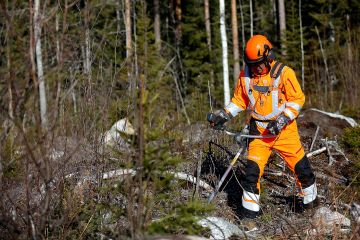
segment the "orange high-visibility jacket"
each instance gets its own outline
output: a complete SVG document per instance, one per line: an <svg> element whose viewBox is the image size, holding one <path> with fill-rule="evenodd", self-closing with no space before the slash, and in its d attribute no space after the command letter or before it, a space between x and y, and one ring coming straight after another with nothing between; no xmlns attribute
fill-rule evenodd
<svg viewBox="0 0 360 240"><path fill-rule="evenodd" d="M234 116L246 109L251 109L251 116L256 120L261 120L256 122L258 129L262 132L266 127L269 120L274 120L282 112L292 120L296 118L305 101L305 96L297 80L294 70L289 67L284 66L276 79L271 77L271 71L267 75L250 77L250 69L246 66L245 70L241 71L237 85L230 103L224 108ZM271 64L272 69L276 69L281 64L274 61Z"/></svg>

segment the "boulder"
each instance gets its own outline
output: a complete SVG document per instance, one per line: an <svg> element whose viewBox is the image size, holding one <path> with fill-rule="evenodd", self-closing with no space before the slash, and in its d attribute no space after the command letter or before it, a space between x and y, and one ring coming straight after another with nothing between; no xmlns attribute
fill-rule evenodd
<svg viewBox="0 0 360 240"><path fill-rule="evenodd" d="M200 237L202 236L186 235L167 235L165 236L154 236L145 238L145 240L206 240L209 238Z"/></svg>
<svg viewBox="0 0 360 240"><path fill-rule="evenodd" d="M236 225L223 218L217 217L208 217L204 219L202 219L197 223L203 227L205 227L209 228L211 232L211 236L210 239L228 239L233 236L241 237L242 238L246 238L253 237L247 232L242 230ZM252 229L251 232L253 231Z"/></svg>
<svg viewBox="0 0 360 240"><path fill-rule="evenodd" d="M351 224L350 220L346 217L338 212L334 211L333 211L327 207L322 207L318 209L317 210L313 217L314 223L317 227L318 226L326 228L331 228L337 225L341 227L344 227L349 228Z"/></svg>
<svg viewBox="0 0 360 240"><path fill-rule="evenodd" d="M338 135L339 136L343 134L344 127L345 128L359 126L354 119L339 114L331 113L323 111L313 108L301 112L297 120L299 125L300 131L303 135L308 136L313 136L316 130L316 127L319 126L320 128L320 135L325 135L331 137Z"/></svg>
<svg viewBox="0 0 360 240"><path fill-rule="evenodd" d="M356 203L352 203L350 210L350 213L357 223L360 223L360 205Z"/></svg>
<svg viewBox="0 0 360 240"><path fill-rule="evenodd" d="M116 144L127 146L128 145L126 141L121 137L121 134L130 135L134 135L135 133L134 127L131 124L127 118L122 118L124 119L121 119L115 123L113 125L104 135L103 138L104 143L107 145L114 146L112 145Z"/></svg>

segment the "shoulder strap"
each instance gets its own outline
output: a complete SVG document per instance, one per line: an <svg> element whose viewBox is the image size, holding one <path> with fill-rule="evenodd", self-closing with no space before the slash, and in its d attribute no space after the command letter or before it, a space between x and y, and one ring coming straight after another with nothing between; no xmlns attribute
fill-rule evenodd
<svg viewBox="0 0 360 240"><path fill-rule="evenodd" d="M274 79L275 79L280 75L282 71L285 66L286 65L280 62L276 62L272 68L270 72L270 76Z"/></svg>

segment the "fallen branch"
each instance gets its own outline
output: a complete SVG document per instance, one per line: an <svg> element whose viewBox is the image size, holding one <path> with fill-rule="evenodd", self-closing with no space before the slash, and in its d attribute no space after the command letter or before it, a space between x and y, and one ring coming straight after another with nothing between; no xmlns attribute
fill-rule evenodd
<svg viewBox="0 0 360 240"><path fill-rule="evenodd" d="M328 141L326 137L325 142L325 143L327 150L327 151L329 158L329 164L327 164L331 166L333 164L334 160L334 159L331 154L330 151Z"/></svg>
<svg viewBox="0 0 360 240"><path fill-rule="evenodd" d="M343 152L339 146L337 141L336 140L334 141L328 141L328 144L333 147L335 151L339 153L340 155L344 157L347 162L351 162L350 161L346 156L344 152Z"/></svg>
<svg viewBox="0 0 360 240"><path fill-rule="evenodd" d="M185 180L194 184L196 184L197 180L197 178L189 174L188 174L181 172L177 172L167 171L166 173L172 174L174 177L175 178L182 180ZM211 190L212 192L213 188L211 186L202 180L199 179L198 182L199 186L207 190Z"/></svg>
<svg viewBox="0 0 360 240"><path fill-rule="evenodd" d="M320 128L318 125L313 139L309 150L311 152L313 147L318 134Z"/></svg>
<svg viewBox="0 0 360 240"><path fill-rule="evenodd" d="M317 155L327 150L327 148L325 147L323 147L319 149L314 151L307 154L306 156L309 158L313 156Z"/></svg>
<svg viewBox="0 0 360 240"><path fill-rule="evenodd" d="M207 190L213 190L213 188L208 184L204 181L193 176L192 175L181 172L166 171L165 173L173 175L175 179L184 180L193 183L194 185L199 184L197 185ZM106 180L114 178L120 178L120 180L124 180L126 177L133 176L136 174L136 170L130 169L115 169L117 170L110 171L102 174L102 180ZM78 180L78 185L80 185L85 181L86 181L93 178L89 177L90 176L84 176L79 182ZM65 177L68 178L68 176L73 176L73 174L69 174L69 175Z"/></svg>

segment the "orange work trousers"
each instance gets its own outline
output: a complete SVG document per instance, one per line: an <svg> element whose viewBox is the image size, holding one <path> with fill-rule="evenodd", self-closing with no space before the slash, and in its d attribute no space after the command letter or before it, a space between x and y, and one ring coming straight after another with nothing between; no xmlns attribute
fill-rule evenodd
<svg viewBox="0 0 360 240"><path fill-rule="evenodd" d="M306 183L305 185L313 184L315 178L313 174L301 143L296 122L297 121L293 121L283 129L276 138L260 139L254 139L249 143L248 154L248 160L245 179L243 185L245 190L256 194L260 194L260 180L264 172L265 167L271 154L272 150L276 150L285 161L290 170L294 172L297 177L298 184L301 188L302 183ZM297 164L304 158L305 164L303 164L295 170ZM265 130L257 129L261 135L266 134ZM298 176L303 174L302 178Z"/></svg>

